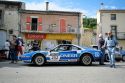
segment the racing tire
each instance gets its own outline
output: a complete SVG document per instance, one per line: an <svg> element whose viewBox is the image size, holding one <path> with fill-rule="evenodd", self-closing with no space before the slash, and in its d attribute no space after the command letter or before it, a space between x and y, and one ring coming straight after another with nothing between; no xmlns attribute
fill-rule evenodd
<svg viewBox="0 0 125 83"><path fill-rule="evenodd" d="M41 66L45 64L45 58L41 55L36 55L33 59L33 63L38 66Z"/></svg>
<svg viewBox="0 0 125 83"><path fill-rule="evenodd" d="M125 55L122 56L122 61L125 61Z"/></svg>
<svg viewBox="0 0 125 83"><path fill-rule="evenodd" d="M81 56L80 61L82 65L87 66L92 65L92 56L89 54L83 54L85 55Z"/></svg>

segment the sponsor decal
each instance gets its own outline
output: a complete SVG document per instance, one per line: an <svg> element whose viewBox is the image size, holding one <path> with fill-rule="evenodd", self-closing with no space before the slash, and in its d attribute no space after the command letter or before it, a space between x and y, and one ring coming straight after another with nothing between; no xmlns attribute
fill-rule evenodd
<svg viewBox="0 0 125 83"><path fill-rule="evenodd" d="M60 57L77 57L77 52L75 51L71 51L73 52L60 52L59 56L60 54Z"/></svg>
<svg viewBox="0 0 125 83"><path fill-rule="evenodd" d="M59 56L61 57L77 57L77 54L63 54L61 55Z"/></svg>

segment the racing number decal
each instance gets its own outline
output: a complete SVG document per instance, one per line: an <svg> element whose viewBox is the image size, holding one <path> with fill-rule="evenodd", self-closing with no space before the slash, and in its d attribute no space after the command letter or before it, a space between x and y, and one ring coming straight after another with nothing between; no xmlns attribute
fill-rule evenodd
<svg viewBox="0 0 125 83"><path fill-rule="evenodd" d="M59 56L52 56L52 60L53 58L54 60L59 58L57 57Z"/></svg>
<svg viewBox="0 0 125 83"><path fill-rule="evenodd" d="M50 59L55 60L59 60L58 53L52 53L49 55L53 58Z"/></svg>

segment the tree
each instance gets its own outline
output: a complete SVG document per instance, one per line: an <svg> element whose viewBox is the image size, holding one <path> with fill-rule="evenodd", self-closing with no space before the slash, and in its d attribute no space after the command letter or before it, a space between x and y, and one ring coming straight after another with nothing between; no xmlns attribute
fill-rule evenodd
<svg viewBox="0 0 125 83"><path fill-rule="evenodd" d="M95 29L97 26L97 19L93 18L83 18L83 27L86 28Z"/></svg>

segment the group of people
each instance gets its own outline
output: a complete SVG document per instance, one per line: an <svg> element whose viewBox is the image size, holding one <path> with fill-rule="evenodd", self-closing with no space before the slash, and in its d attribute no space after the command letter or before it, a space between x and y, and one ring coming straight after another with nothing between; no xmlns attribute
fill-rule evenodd
<svg viewBox="0 0 125 83"><path fill-rule="evenodd" d="M40 46L37 40L35 40L27 44L26 48L26 52L28 52L32 50L33 51L35 51L40 50Z"/></svg>
<svg viewBox="0 0 125 83"><path fill-rule="evenodd" d="M6 53L5 51L6 57L7 59L11 59L11 63L17 63L18 59L18 55L20 54L21 56L23 53L23 47L24 43L22 38L20 37L17 38L15 34L14 36L13 34L12 39L11 41L7 40L6 39L5 45Z"/></svg>
<svg viewBox="0 0 125 83"><path fill-rule="evenodd" d="M115 36L113 36L112 32L108 32L106 37L104 38L106 39L104 39L102 34L99 34L98 47L101 51L102 51L103 55L101 58L100 63L102 65L104 65L105 51L106 50L108 51L108 55L110 60L110 67L116 68L115 67L115 56L114 58L115 49L118 44L117 40L116 40ZM12 40L11 41L7 40L6 39L5 46L6 51L7 49L6 53L6 57L8 60L10 54L11 62L11 63L15 63L13 62L17 63L18 59L19 52L22 56L23 52L23 47L24 43L22 38L20 37L17 38L14 34L12 37ZM29 47L32 49L29 49L35 51L40 49L38 42L35 40L34 41L32 44L33 45Z"/></svg>
<svg viewBox="0 0 125 83"><path fill-rule="evenodd" d="M102 34L99 34L98 47L101 51L102 51L103 55L101 58L100 63L102 65L104 65L105 51L106 50L107 50L110 62L110 66L111 68L115 68L116 67L115 64L115 55L114 57L116 47L118 44L118 43L115 36L113 36L112 32L109 32L107 33L105 38L104 39Z"/></svg>

